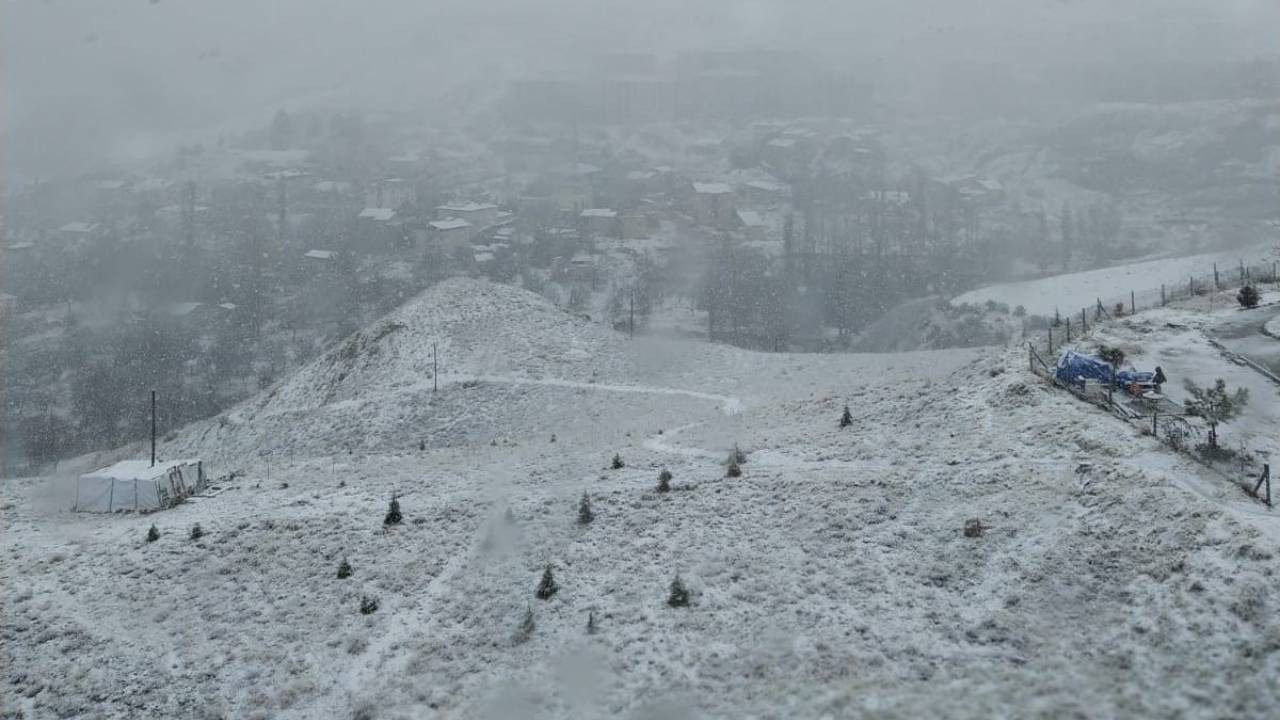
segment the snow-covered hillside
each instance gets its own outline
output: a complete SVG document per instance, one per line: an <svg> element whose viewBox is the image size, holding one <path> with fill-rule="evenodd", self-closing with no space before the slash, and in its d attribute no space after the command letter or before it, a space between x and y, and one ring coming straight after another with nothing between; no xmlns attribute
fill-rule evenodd
<svg viewBox="0 0 1280 720"><path fill-rule="evenodd" d="M1267 717L1279 707L1275 559L1280 538L1274 514L1132 428L1042 383L1026 370L1025 351L996 349L865 355L772 355L693 343L634 341L576 320L517 290L453 280L431 291L226 417L185 429L164 450L201 453L220 471L237 464L250 473L171 511L143 517L75 515L47 501L53 479L14 480L4 486L3 642L7 663L6 710L27 716L337 718L692 717ZM668 587L677 572L692 594L689 608L668 607ZM726 477L725 460L735 443L748 455L741 477ZM548 563L560 589L547 601L533 595ZM430 343L441 347L441 388L432 398ZM391 494L399 492L404 523L383 528ZM257 450L280 447L269 481ZM585 492L596 518L578 525L578 504ZM525 643L515 638L527 609L535 625ZM662 468L674 473L670 493L654 489ZM970 518L987 528L978 538L962 532ZM376 612L360 614L363 596L379 600ZM154 521L163 535L153 544L143 538ZM343 557L353 566L351 578L336 577ZM855 422L837 427L846 403ZM609 469L615 451L626 467Z"/></svg>

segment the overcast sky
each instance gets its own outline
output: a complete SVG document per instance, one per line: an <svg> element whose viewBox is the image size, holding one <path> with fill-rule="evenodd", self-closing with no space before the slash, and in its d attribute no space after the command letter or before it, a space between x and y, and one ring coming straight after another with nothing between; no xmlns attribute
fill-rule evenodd
<svg viewBox="0 0 1280 720"><path fill-rule="evenodd" d="M617 0L168 0L2 0L3 103L0 109L6 140L25 143L21 157L32 157L32 144L48 146L56 137L61 154L142 152L156 139L264 122L280 107L362 105L370 108L422 107L454 83L562 66L575 55L609 49L642 50L668 54L687 49L786 48L818 51L870 74L906 68L920 78L959 59L1037 64L1142 59L1245 57L1276 54L1280 4L1274 0L663 0L630 3Z"/></svg>

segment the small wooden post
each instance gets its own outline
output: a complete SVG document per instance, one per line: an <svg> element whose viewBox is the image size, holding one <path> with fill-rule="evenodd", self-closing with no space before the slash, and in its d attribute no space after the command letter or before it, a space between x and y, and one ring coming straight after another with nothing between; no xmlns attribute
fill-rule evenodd
<svg viewBox="0 0 1280 720"><path fill-rule="evenodd" d="M1087 331L1087 324L1086 311L1083 307L1081 310L1081 320L1082 334Z"/></svg>
<svg viewBox="0 0 1280 720"><path fill-rule="evenodd" d="M438 391L438 366L437 343L433 342L433 392Z"/></svg>
<svg viewBox="0 0 1280 720"><path fill-rule="evenodd" d="M1194 292L1194 277L1190 275L1189 280L1189 297L1193 297L1195 293Z"/></svg>
<svg viewBox="0 0 1280 720"><path fill-rule="evenodd" d="M1158 438L1158 409L1153 410L1152 423L1152 435Z"/></svg>
<svg viewBox="0 0 1280 720"><path fill-rule="evenodd" d="M631 291L630 295L629 318L629 339L634 339L634 291Z"/></svg>
<svg viewBox="0 0 1280 720"><path fill-rule="evenodd" d="M1162 307L1166 305L1165 287L1163 283L1161 285L1161 305Z"/></svg>
<svg viewBox="0 0 1280 720"><path fill-rule="evenodd" d="M1028 342L1028 348L1029 368L1033 373L1035 369L1034 358L1034 350L1032 345Z"/></svg>
<svg viewBox="0 0 1280 720"><path fill-rule="evenodd" d="M1239 269L1240 277L1242 284L1246 278L1246 273L1244 264L1242 258L1237 262L1239 262Z"/></svg>
<svg viewBox="0 0 1280 720"><path fill-rule="evenodd" d="M1065 321L1066 337L1066 342L1070 342L1071 338L1070 327L1070 317L1068 316Z"/></svg>
<svg viewBox="0 0 1280 720"><path fill-rule="evenodd" d="M1215 290L1220 289L1218 269L1216 263L1214 263L1213 266L1214 282Z"/></svg>
<svg viewBox="0 0 1280 720"><path fill-rule="evenodd" d="M1053 341L1052 326L1049 326L1048 331L1048 345L1047 354L1052 356L1053 352Z"/></svg>
<svg viewBox="0 0 1280 720"><path fill-rule="evenodd" d="M1132 314L1136 312L1136 305L1135 294L1133 290L1131 290L1131 308L1130 312Z"/></svg>
<svg viewBox="0 0 1280 720"><path fill-rule="evenodd" d="M156 392L153 388L151 391L151 449L150 466L154 467L156 463Z"/></svg>

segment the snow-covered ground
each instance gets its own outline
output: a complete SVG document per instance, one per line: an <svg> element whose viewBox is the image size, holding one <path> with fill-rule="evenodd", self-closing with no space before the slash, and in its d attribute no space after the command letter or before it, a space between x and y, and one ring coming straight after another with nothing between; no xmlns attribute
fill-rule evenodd
<svg viewBox="0 0 1280 720"><path fill-rule="evenodd" d="M249 473L170 511L147 516L69 514L55 498L66 479L18 479L3 484L3 630L6 712L27 717L533 718L570 717L1268 717L1280 707L1275 561L1280 535L1273 512L1137 431L1029 375L1022 350L987 349L867 355L770 355L696 343L635 341L577 321L511 289L451 280L222 419L191 426L161 448L166 453L197 451L219 472L238 465ZM690 608L667 607L668 586L677 572L692 593ZM735 443L748 455L741 478L726 478L724 460ZM399 492L405 523L385 530L382 521L390 495ZM533 595L547 563L561 588L547 601ZM430 342L442 348L440 391L430 390ZM513 638L527 608L536 626L526 643ZM584 492L596 514L592 524L575 523ZM662 467L675 474L669 494L654 491ZM268 482L259 448L279 448ZM980 538L961 532L970 517L988 528ZM359 613L362 595L379 599L377 612ZM836 422L847 403L855 423L841 430ZM354 575L336 578L344 556ZM144 542L153 521L163 536ZM608 469L616 451L626 467Z"/></svg>
<svg viewBox="0 0 1280 720"><path fill-rule="evenodd" d="M1030 315L1053 316L1056 309L1065 314L1077 313L1081 307L1093 307L1099 298L1109 310L1114 302L1128 301L1130 291L1141 294L1158 289L1162 283L1172 287L1185 288L1189 277L1195 276L1199 285L1207 273L1210 277L1215 262L1223 274L1232 274L1241 262L1252 264L1276 259L1275 242L1243 249L1145 261L1025 281L992 285L967 292L952 299L953 304L982 304L992 300L1012 307L1022 305Z"/></svg>

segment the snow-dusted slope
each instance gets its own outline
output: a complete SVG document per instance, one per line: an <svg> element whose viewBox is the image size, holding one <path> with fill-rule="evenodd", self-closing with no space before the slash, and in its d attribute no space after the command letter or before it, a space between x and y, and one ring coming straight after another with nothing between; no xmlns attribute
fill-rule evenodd
<svg viewBox="0 0 1280 720"><path fill-rule="evenodd" d="M440 393L500 398L484 406L484 423L529 430L515 439L418 449L389 443L375 453L303 452L278 460L267 483L261 462L218 494L154 516L85 516L52 510L35 501L46 481L18 481L4 488L3 625L7 697L28 716L340 718L763 717L1267 717L1279 706L1278 665L1274 564L1280 538L1272 513L1127 426L1039 382L1024 370L1023 352L999 350L843 356L768 355L685 343L632 346L606 336L597 347L616 342L597 382L558 375L549 361L534 385L514 367L471 366L492 377L468 389L454 383ZM357 398L279 411L306 435L363 401ZM692 592L689 608L667 607L668 585L677 572ZM749 455L740 478L726 478L723 460L735 442ZM547 601L533 596L545 565L552 564L560 590ZM321 397L323 368L303 373L298 398ZM392 492L400 493L404 524L384 530L383 515ZM576 524L578 501L586 492L596 516L592 524ZM536 624L526 643L513 640L526 608ZM655 493L656 475L664 467L675 473L671 493ZM239 448L239 430L204 438ZM976 539L961 532L970 517L988 528ZM413 398L370 382L376 398ZM372 615L357 610L364 595L381 603ZM164 534L155 544L142 540L152 521ZM342 557L352 562L352 578L335 577ZM407 364L408 344L383 356ZM207 533L197 542L187 536L196 521ZM855 423L836 426L845 403ZM370 366L365 377L398 377ZM607 468L616 451L627 466Z"/></svg>

